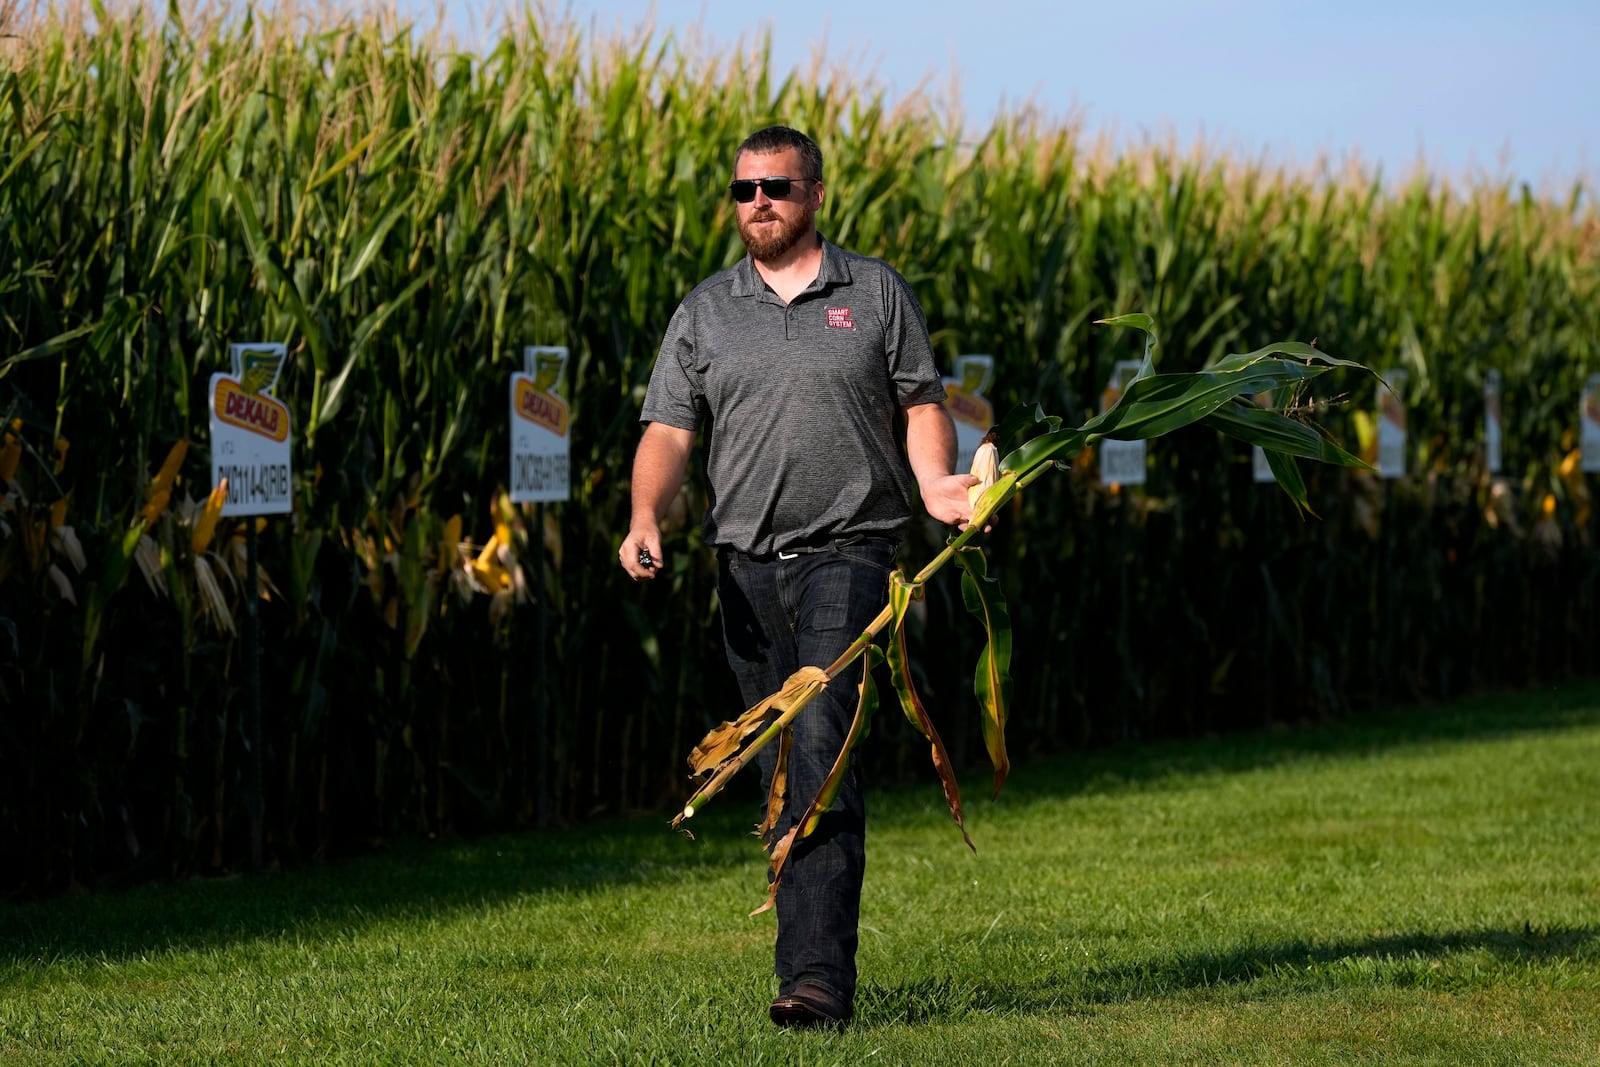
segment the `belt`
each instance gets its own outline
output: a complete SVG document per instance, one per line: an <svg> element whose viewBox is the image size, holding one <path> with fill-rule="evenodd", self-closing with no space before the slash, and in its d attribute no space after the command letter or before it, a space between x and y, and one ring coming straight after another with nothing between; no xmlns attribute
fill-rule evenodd
<svg viewBox="0 0 1600 1067"><path fill-rule="evenodd" d="M790 544L769 553L749 553L730 548L735 553L748 560L759 563L793 560L803 555L825 552L871 541L894 542L895 539L867 534L857 534L849 536L834 538L819 542Z"/></svg>

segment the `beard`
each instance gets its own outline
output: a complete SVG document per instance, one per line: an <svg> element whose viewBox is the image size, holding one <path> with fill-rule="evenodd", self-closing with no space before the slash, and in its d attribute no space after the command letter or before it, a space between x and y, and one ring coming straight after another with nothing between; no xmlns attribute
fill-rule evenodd
<svg viewBox="0 0 1600 1067"><path fill-rule="evenodd" d="M747 250L754 260L765 262L776 260L792 249L811 232L814 224L814 212L807 207L799 215L787 219L775 212L766 211L755 214L749 218L739 220L739 231ZM780 225L773 231L759 233L754 230L753 224L775 219Z"/></svg>

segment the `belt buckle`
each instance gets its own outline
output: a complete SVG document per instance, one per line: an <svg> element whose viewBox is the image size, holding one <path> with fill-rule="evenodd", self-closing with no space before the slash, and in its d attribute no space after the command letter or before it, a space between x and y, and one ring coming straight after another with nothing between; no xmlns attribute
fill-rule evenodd
<svg viewBox="0 0 1600 1067"><path fill-rule="evenodd" d="M787 561L795 559L801 554L798 552L787 553L781 550L777 550L777 558L780 560Z"/></svg>

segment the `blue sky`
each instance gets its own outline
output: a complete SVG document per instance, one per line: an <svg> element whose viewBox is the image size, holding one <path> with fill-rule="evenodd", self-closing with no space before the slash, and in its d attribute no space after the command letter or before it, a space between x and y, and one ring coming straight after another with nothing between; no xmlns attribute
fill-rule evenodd
<svg viewBox="0 0 1600 1067"><path fill-rule="evenodd" d="M1529 182L1537 189L1564 194L1574 178L1600 175L1600 0L1509 0L1505 3L1347 0L1218 0L1200 5L1167 0L787 0L777 5L731 0L569 0L554 7L599 30L632 30L653 19L658 35L696 28L714 47L752 41L769 29L779 70L806 68L817 51L871 75L895 98L923 85L947 95L955 72L969 129L987 126L998 108L1032 103L1055 115L1079 115L1089 129L1128 139L1174 134L1185 147L1201 137L1216 148L1293 166L1313 166L1324 157L1340 168L1352 155L1394 180L1406 176L1420 159L1433 171L1464 176L1480 173ZM444 0L452 24L473 31L482 24L472 0Z"/></svg>

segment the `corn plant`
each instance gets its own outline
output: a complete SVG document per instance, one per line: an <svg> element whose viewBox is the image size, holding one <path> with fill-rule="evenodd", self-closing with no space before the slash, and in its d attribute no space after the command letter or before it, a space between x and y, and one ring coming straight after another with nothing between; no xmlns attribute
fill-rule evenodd
<svg viewBox="0 0 1600 1067"><path fill-rule="evenodd" d="M1313 524L1251 486L1241 454L1205 423L1160 438L1143 491L1101 487L1088 447L1058 476L1008 500L988 547L990 585L1005 591L1018 656L1034 666L1013 680L1011 744L1019 751L1344 714L1380 699L1541 682L1581 670L1600 616L1589 486L1574 465L1574 391L1600 363L1600 249L1590 183L1558 195L1432 174L1387 184L1360 170L1295 172L1154 140L1115 152L1066 121L1017 112L976 130L925 95L898 100L848 71L779 72L764 41L719 52L642 32L605 36L544 12L514 18L476 55L378 11L156 9L70 2L0 6L0 434L0 825L23 888L238 867L245 799L238 623L249 604L260 611L266 844L285 864L359 850L390 836L531 824L542 778L557 819L657 806L678 794L674 753L719 720L704 711L735 696L721 662L712 569L694 524L706 487L686 487L662 580L641 591L604 566L623 531L637 412L663 327L684 292L743 253L724 191L732 147L752 129L778 120L812 130L828 158L824 235L895 263L917 288L938 353L994 352L996 410L1040 408L1085 425L1118 351L1089 321L1123 307L1147 308L1170 338L1164 371L1199 371L1248 339L1294 336L1411 377L1415 476L1393 484L1318 464L1304 471ZM289 354L277 390L294 415L295 512L257 529L264 586L249 590L237 566L246 527L224 519L195 547L210 486L205 384L236 340L282 340ZM503 512L504 382L525 343L568 345L572 501L535 512ZM958 584L929 582L899 629L912 642L958 652L907 666L933 705L970 685L962 662L981 653ZM1506 473L1491 479L1478 460L1476 395L1486 369L1505 380ZM1357 453L1375 387L1352 383L1347 395L1313 397L1300 412ZM861 753L898 774L931 743L915 728ZM952 769L984 758L984 731L962 721L939 739ZM1139 659L1158 617L1177 639L1158 667ZM550 708L548 759L537 758L533 693ZM917 526L908 551L942 552L941 532ZM142 523L160 477L168 506ZM547 671L531 678L543 618ZM522 574L519 600L491 565ZM1022 578L1054 596L1017 596Z"/></svg>
<svg viewBox="0 0 1600 1067"><path fill-rule="evenodd" d="M1249 353L1226 356L1202 372L1159 374L1155 372L1156 335L1151 316L1140 314L1102 320L1104 324L1140 328L1146 336L1142 366L1116 404L1078 427L1063 427L1060 417L1020 410L990 436L1004 442L1027 422L1046 429L996 461L994 441L986 441L973 465L981 476L970 521L913 579L892 576L890 602L856 641L827 666L804 665L780 690L707 734L689 758L692 771L710 777L672 822L677 827L714 796L770 742L781 742L761 831L775 827L786 804L805 799L785 797L787 738L792 722L829 683L864 654L870 658L860 684L857 711L831 771L786 836L767 842L772 865L766 909L772 907L792 845L811 834L838 794L856 743L863 737L877 705L871 667L881 657L892 665L895 689L906 717L928 740L951 814L969 847L955 774L909 672L902 631L908 604L945 564L955 559L962 571L963 600L983 624L988 638L975 671L975 690L997 795L1010 770L1004 732L1010 704L1011 627L1003 596L989 575L983 550L970 544L1005 503L1100 439L1153 439L1198 422L1229 437L1265 448L1276 480L1299 510L1309 509L1306 487L1295 461L1297 457L1363 470L1370 466L1306 424L1252 402L1257 394L1281 388L1297 391L1330 369L1363 369L1301 342L1280 342ZM891 625L890 652L880 657L874 642Z"/></svg>

